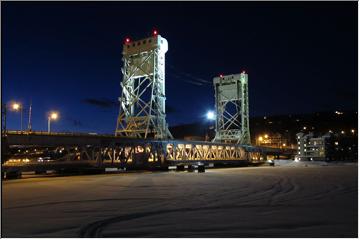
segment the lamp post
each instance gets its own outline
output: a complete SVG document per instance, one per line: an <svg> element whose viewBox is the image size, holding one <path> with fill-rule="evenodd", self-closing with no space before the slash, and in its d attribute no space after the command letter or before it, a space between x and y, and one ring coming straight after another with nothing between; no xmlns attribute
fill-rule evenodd
<svg viewBox="0 0 360 240"><path fill-rule="evenodd" d="M2 132L5 136L6 134L6 118L7 108L6 104L2 104L1 107L1 113L2 119L1 117L2 125Z"/></svg>
<svg viewBox="0 0 360 240"><path fill-rule="evenodd" d="M28 132L31 132L32 130L31 120L32 106L32 101L30 101L29 110L28 126Z"/></svg>
<svg viewBox="0 0 360 240"><path fill-rule="evenodd" d="M209 111L206 113L206 117L209 122L210 122L207 126L205 137L205 141L211 141L210 138L211 132L210 130L214 128L213 124L211 123L216 120L216 115L213 111Z"/></svg>
<svg viewBox="0 0 360 240"><path fill-rule="evenodd" d="M58 119L58 115L60 115L56 112L51 112L48 116L48 133L50 133L50 128L51 120L56 120Z"/></svg>
<svg viewBox="0 0 360 240"><path fill-rule="evenodd" d="M20 130L23 131L23 107L21 103L15 102L11 104L11 110L18 112L20 111L20 119L21 121L20 120L21 127L20 125Z"/></svg>

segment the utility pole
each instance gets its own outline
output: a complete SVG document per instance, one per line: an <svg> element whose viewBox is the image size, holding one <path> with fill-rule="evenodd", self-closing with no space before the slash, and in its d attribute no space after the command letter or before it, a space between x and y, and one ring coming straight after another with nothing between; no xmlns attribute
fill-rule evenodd
<svg viewBox="0 0 360 240"><path fill-rule="evenodd" d="M31 132L32 131L31 120L32 106L32 101L30 101L29 109L29 113L28 126L28 131Z"/></svg>
<svg viewBox="0 0 360 240"><path fill-rule="evenodd" d="M2 134L6 135L6 118L7 110L7 106L6 104L2 104L1 109L1 113L2 119L1 117L2 125Z"/></svg>

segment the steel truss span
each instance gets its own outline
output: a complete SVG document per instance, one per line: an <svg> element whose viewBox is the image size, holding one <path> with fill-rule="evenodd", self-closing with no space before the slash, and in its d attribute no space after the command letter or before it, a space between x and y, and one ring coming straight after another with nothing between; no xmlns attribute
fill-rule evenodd
<svg viewBox="0 0 360 240"><path fill-rule="evenodd" d="M165 105L165 54L168 49L168 44L167 40L159 35L154 35L156 36L132 42L127 40L123 46L123 66L122 70L123 78L121 85L122 93L119 99L120 105L115 134L117 136L147 139L147 138L164 139L173 138L169 130L166 122Z"/></svg>
<svg viewBox="0 0 360 240"><path fill-rule="evenodd" d="M25 162L8 161L3 164L3 167L14 167L18 166L27 167L42 167L59 165L80 164L87 164L94 167L111 166L159 166L178 165L183 163L196 164L210 162L233 162L240 161L248 163L262 162L266 160L266 154L264 150L260 148L244 145L204 142L199 141L126 139L117 137L101 136L44 135L9 134L6 139L7 151L10 159L20 159L26 157L31 161L24 163ZM48 161L45 156L52 156ZM39 162L40 156L43 160Z"/></svg>
<svg viewBox="0 0 360 240"><path fill-rule="evenodd" d="M213 140L215 142L225 142L241 144L250 144L249 115L248 88L248 76L244 71L240 74L238 74L216 77L213 80L215 91L216 124L216 134Z"/></svg>

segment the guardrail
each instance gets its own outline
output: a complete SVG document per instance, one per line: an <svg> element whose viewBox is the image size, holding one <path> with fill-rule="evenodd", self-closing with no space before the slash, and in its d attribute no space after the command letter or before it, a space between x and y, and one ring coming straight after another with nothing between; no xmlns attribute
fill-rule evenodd
<svg viewBox="0 0 360 240"><path fill-rule="evenodd" d="M72 132L50 132L50 133L46 131L27 131L11 130L7 130L5 133L3 130L3 135L13 134L14 135L34 135L53 136L89 136L108 137L114 137L116 136L112 134L108 134L90 133Z"/></svg>

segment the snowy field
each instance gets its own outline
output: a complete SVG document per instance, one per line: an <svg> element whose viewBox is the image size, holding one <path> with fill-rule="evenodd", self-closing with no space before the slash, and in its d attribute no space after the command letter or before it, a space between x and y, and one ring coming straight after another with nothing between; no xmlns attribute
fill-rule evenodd
<svg viewBox="0 0 360 240"><path fill-rule="evenodd" d="M8 181L2 182L2 237L183 237L357 237L358 202L357 165L352 166L263 167L216 169L208 170L204 173L170 172L111 174L105 175L35 178Z"/></svg>

